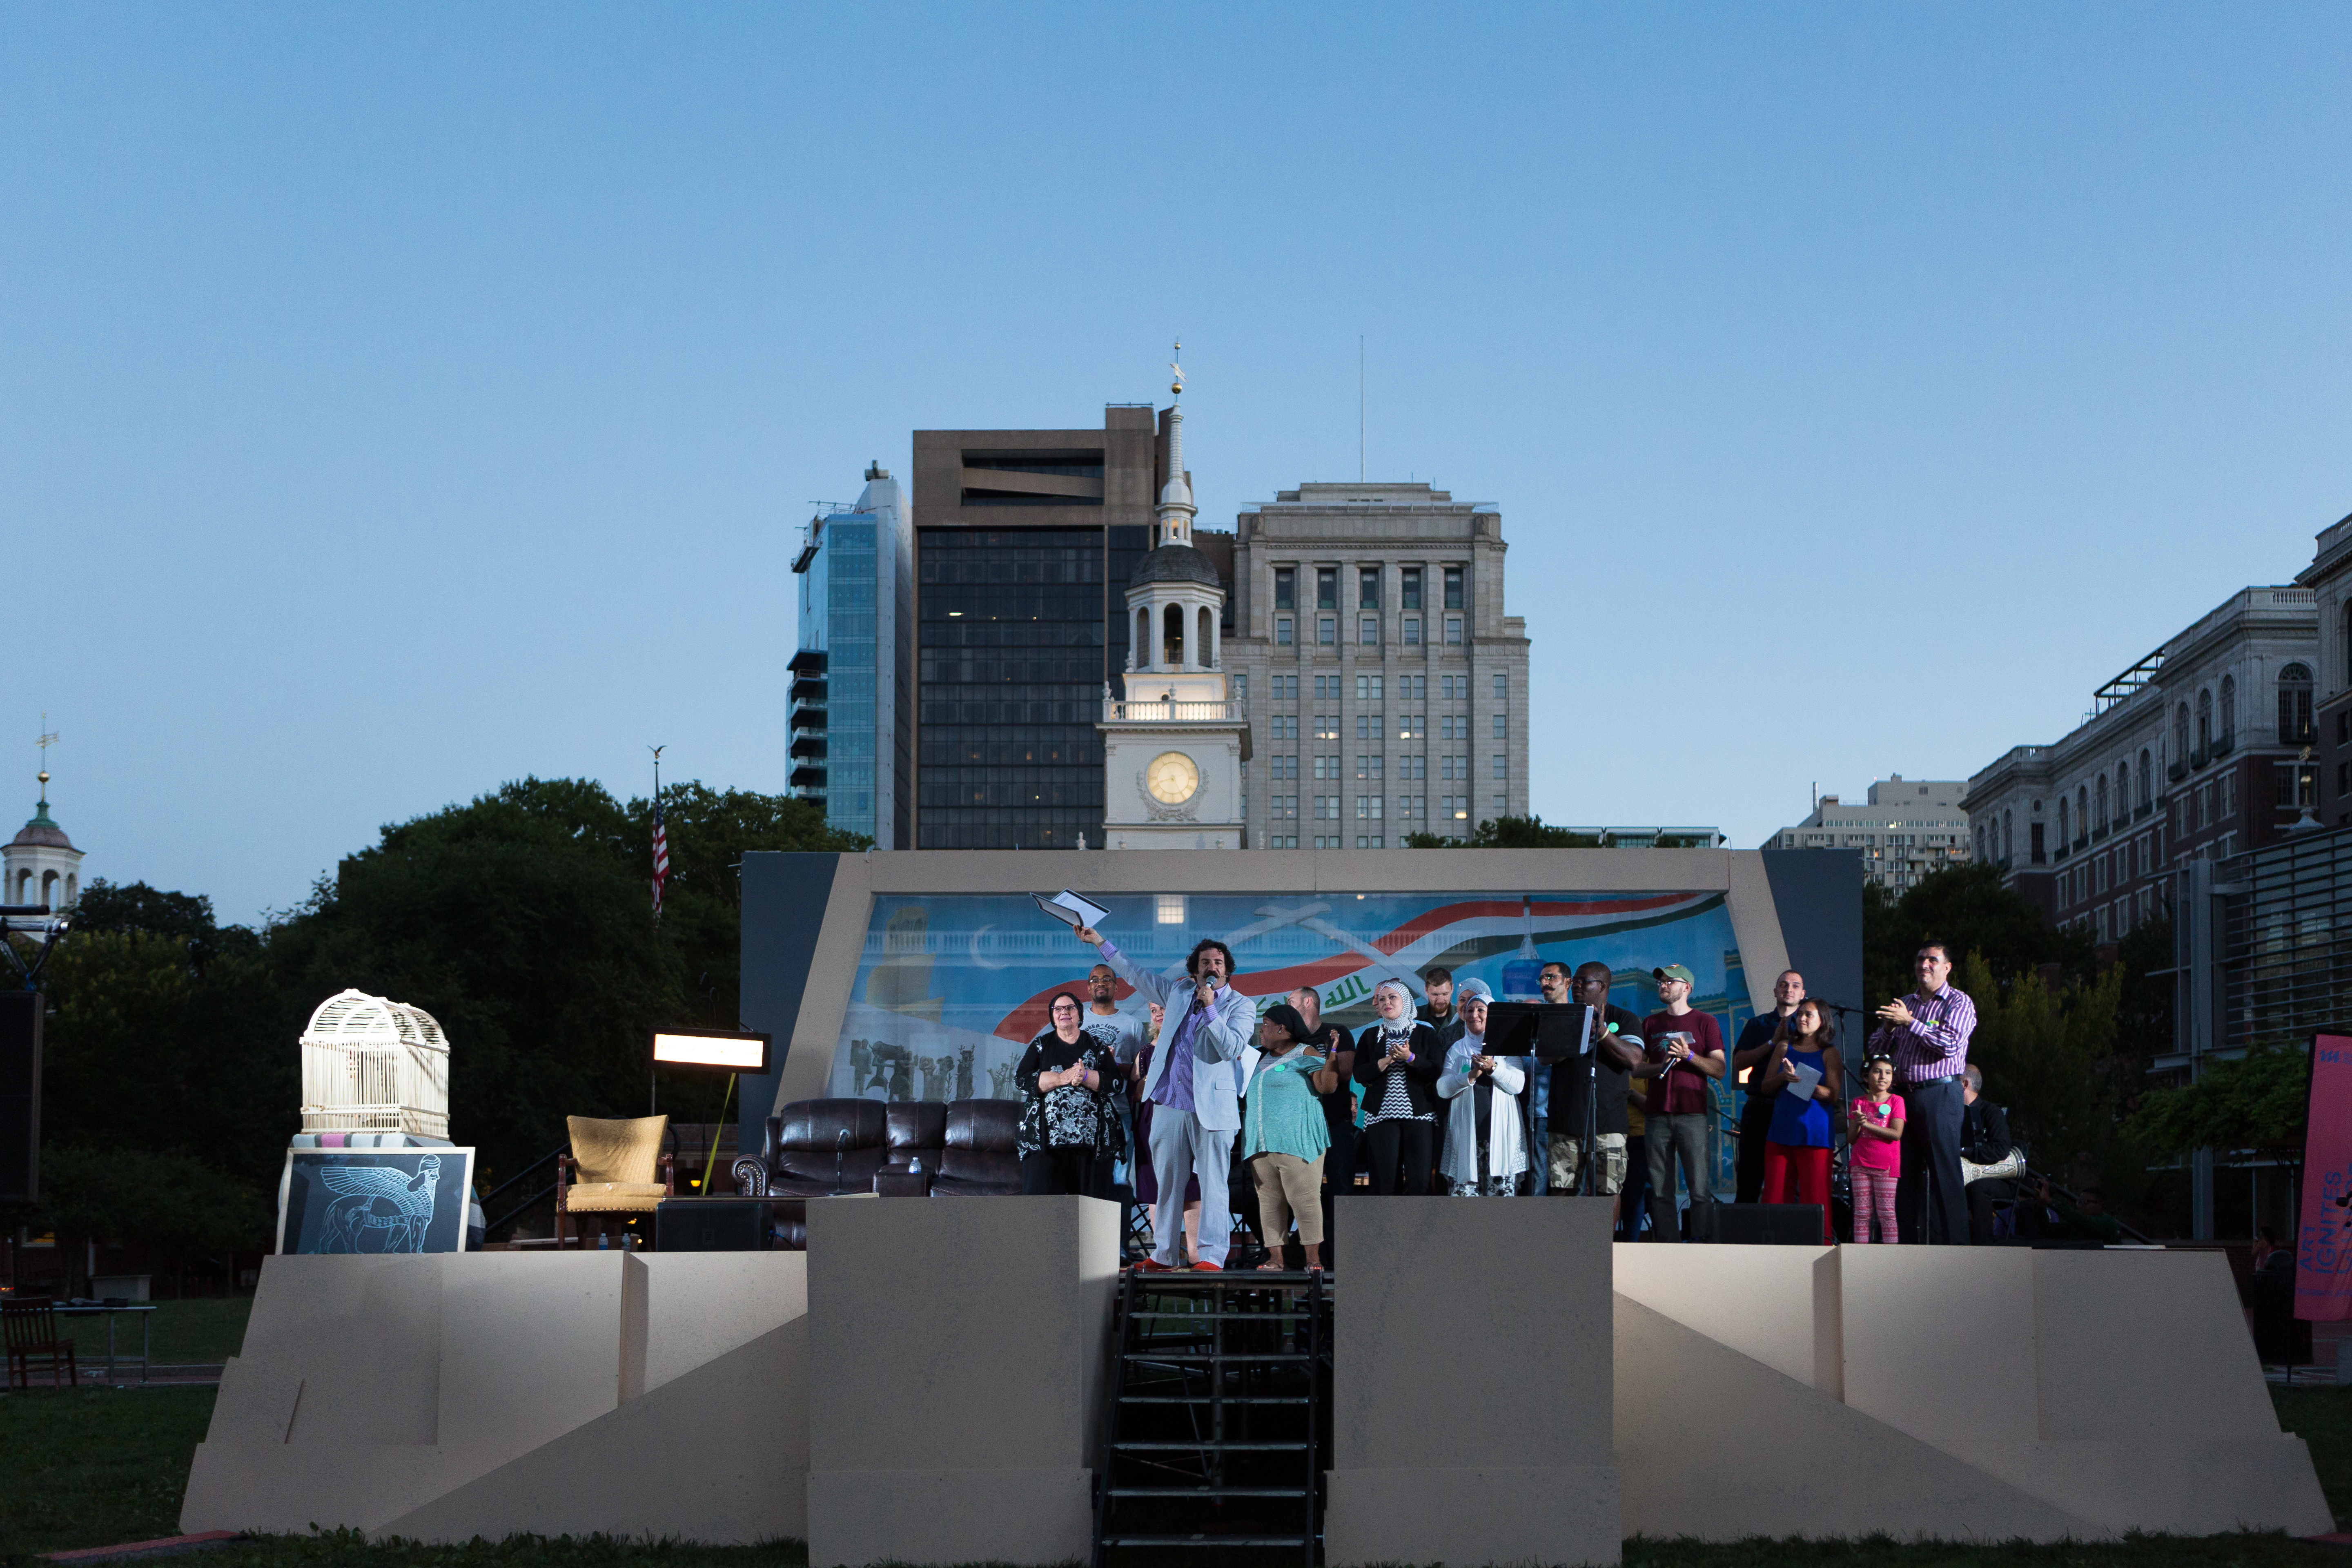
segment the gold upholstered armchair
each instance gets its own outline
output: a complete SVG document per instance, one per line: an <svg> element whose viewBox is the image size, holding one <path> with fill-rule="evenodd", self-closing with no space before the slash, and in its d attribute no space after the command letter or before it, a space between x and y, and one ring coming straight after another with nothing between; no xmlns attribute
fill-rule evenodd
<svg viewBox="0 0 2352 1568"><path fill-rule="evenodd" d="M555 1236L559 1249L569 1241L573 1215L607 1215L651 1214L661 1200L675 1194L675 1174L671 1159L663 1150L667 1116L660 1115L639 1119L603 1120L573 1116L567 1119L571 1148L557 1160Z"/></svg>

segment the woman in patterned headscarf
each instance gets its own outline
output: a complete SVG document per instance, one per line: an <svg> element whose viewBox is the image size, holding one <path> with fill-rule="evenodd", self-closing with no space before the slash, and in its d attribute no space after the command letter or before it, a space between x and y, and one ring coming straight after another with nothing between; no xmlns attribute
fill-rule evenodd
<svg viewBox="0 0 2352 1568"><path fill-rule="evenodd" d="M1366 1117L1363 1133L1373 1194L1427 1194L1435 1155L1436 1087L1445 1057L1433 1026L1413 1017L1412 994L1401 979L1381 980L1373 995L1379 1019L1357 1037L1354 1077L1364 1089Z"/></svg>

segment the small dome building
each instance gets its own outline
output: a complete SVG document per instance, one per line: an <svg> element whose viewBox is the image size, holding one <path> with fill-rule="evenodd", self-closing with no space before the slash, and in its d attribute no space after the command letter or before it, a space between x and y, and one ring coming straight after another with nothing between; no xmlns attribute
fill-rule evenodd
<svg viewBox="0 0 2352 1568"><path fill-rule="evenodd" d="M45 767L37 775L42 789L35 815L0 851L0 889L5 891L0 901L17 906L44 906L53 914L62 913L78 900L81 886L80 868L85 853L75 847L63 828L51 818L45 789L51 776Z"/></svg>

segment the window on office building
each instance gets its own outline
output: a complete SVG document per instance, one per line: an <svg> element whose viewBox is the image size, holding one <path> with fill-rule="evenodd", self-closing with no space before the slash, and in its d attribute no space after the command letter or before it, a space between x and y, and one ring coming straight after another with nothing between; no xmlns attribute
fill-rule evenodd
<svg viewBox="0 0 2352 1568"><path fill-rule="evenodd" d="M1359 568L1359 595L1358 605L1360 609L1378 610L1381 606L1381 573L1379 567Z"/></svg>
<svg viewBox="0 0 2352 1568"><path fill-rule="evenodd" d="M1444 609L1457 610L1465 607L1463 576L1463 569L1458 567L1448 567L1444 569Z"/></svg>
<svg viewBox="0 0 2352 1568"><path fill-rule="evenodd" d="M1421 617L1416 615L1407 615L1402 619L1402 641L1405 647L1417 647L1422 645L1422 627Z"/></svg>
<svg viewBox="0 0 2352 1568"><path fill-rule="evenodd" d="M1380 644L1379 621L1378 616L1364 616L1360 617L1360 646L1374 647Z"/></svg>
<svg viewBox="0 0 2352 1568"><path fill-rule="evenodd" d="M1275 639L1276 646L1294 646L1294 629L1293 617L1286 616L1276 616L1275 623Z"/></svg>
<svg viewBox="0 0 2352 1568"><path fill-rule="evenodd" d="M1503 739L1507 737L1507 720L1505 714L1498 712L1492 716L1492 725L1493 738Z"/></svg>
<svg viewBox="0 0 2352 1568"><path fill-rule="evenodd" d="M1359 700L1377 700L1383 697L1384 675L1360 675L1356 677L1356 696Z"/></svg>
<svg viewBox="0 0 2352 1568"><path fill-rule="evenodd" d="M1327 616L1318 617L1318 642L1319 646L1336 647L1336 616Z"/></svg>
<svg viewBox="0 0 2352 1568"><path fill-rule="evenodd" d="M2284 667L2278 679L2277 701L2280 744L2313 744L2317 737L2313 721L2313 681L2310 669L2298 662Z"/></svg>
<svg viewBox="0 0 2352 1568"><path fill-rule="evenodd" d="M1334 567L1321 567L1317 569L1317 608L1321 609L1336 609L1338 605L1338 569Z"/></svg>
<svg viewBox="0 0 2352 1568"><path fill-rule="evenodd" d="M1284 567L1276 569L1274 575L1274 607L1278 610L1296 610L1296 572L1294 568Z"/></svg>
<svg viewBox="0 0 2352 1568"><path fill-rule="evenodd" d="M1445 641L1448 646L1460 646L1463 641L1463 624L1462 617L1455 616L1448 616L1445 620Z"/></svg>
<svg viewBox="0 0 2352 1568"><path fill-rule="evenodd" d="M1417 610L1423 608L1423 568L1412 566L1401 569L1401 607L1406 610Z"/></svg>

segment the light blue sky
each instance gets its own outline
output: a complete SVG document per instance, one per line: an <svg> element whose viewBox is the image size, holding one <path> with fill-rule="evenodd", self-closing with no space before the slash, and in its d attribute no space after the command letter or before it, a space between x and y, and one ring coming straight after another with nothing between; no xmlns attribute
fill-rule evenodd
<svg viewBox="0 0 2352 1568"><path fill-rule="evenodd" d="M2346 510L2352 19L2341 7L727 7L13 6L0 10L0 505L13 639L0 695L0 810L27 815L40 711L62 732L52 799L97 874L211 893L228 918L286 904L379 826L535 771L646 788L645 744L664 742L680 776L782 790L793 542L814 500L852 497L871 458L903 470L912 427L1089 425L1105 401L1163 397L1168 341L1186 342L1188 444L1206 524L1302 480L1355 476L1357 337L1368 337L1370 466L1503 508L1514 591L1535 640L1534 806L1553 821L1719 823L1742 845L1885 772L1948 778L2074 723L2095 686L2244 583L2285 581Z"/></svg>

